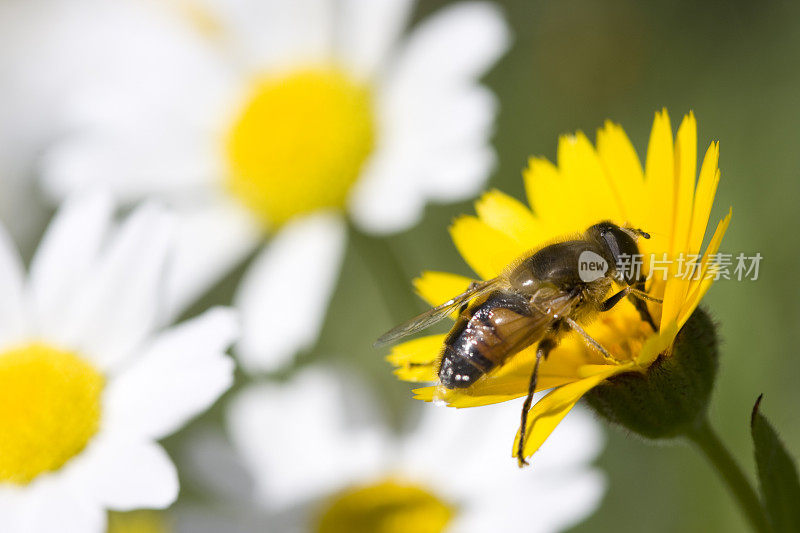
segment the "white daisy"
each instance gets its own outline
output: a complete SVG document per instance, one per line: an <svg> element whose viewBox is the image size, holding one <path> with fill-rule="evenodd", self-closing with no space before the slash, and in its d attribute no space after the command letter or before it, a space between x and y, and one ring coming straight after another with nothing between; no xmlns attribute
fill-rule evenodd
<svg viewBox="0 0 800 533"><path fill-rule="evenodd" d="M49 153L43 170L45 187L56 196L103 183L128 201L155 195L167 199L182 213L180 247L170 288L176 310L182 308L213 280L243 258L269 231L278 232L274 243L262 252L242 284L238 301L243 313L243 341L238 351L249 370L273 370L314 340L338 273L345 242L344 212L365 231L389 232L408 227L418 220L427 200L447 201L471 197L482 187L495 161L489 142L497 105L493 94L478 82L508 46L508 30L496 5L480 2L461 2L445 8L402 36L414 0L198 0L107 2L88 1L85 35L101 27L111 41L128 39L137 52L123 56L125 70L114 60L111 75L85 85L70 102L68 136ZM291 302L280 297L288 289L286 274L313 283L294 285ZM283 332L281 343L268 342L263 332L265 323ZM312 323L295 324L299 315ZM278 302L285 312L274 314Z"/></svg>
<svg viewBox="0 0 800 533"><path fill-rule="evenodd" d="M162 210L150 204L137 209L118 229L111 229L112 202L105 196L93 195L68 200L52 221L32 261L27 280L20 260L5 231L0 227L0 467L0 522L3 532L91 533L105 530L106 509L164 508L177 498L178 480L174 465L157 441L181 427L186 421L208 408L232 383L233 362L224 354L238 330L233 310L216 308L180 325L159 331L163 274L170 247L170 220Z"/></svg>
<svg viewBox="0 0 800 533"><path fill-rule="evenodd" d="M596 423L582 410L572 414L542 449L533 470L519 470L507 444L518 423L518 410L505 404L478 410L452 411L433 407L425 409L417 429L404 439L395 438L381 425L354 424L352 413L370 404L365 397L345 408L343 391L353 393L353 387L335 379L330 370L311 368L285 384L265 384L246 389L231 403L228 419L231 438L256 480L258 502L274 513L305 504L304 520L291 531L379 531L472 532L501 531L556 531L578 523L596 508L605 489L604 477L589 465L603 445Z"/></svg>

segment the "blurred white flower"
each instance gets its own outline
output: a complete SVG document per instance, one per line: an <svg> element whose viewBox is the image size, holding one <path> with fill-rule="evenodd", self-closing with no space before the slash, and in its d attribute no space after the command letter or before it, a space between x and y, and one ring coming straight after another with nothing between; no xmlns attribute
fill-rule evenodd
<svg viewBox="0 0 800 533"><path fill-rule="evenodd" d="M580 522L596 508L605 490L605 478L589 465L602 448L602 437L595 422L582 409L570 414L538 454L535 469L520 470L510 454L509 439L518 426L518 409L508 404L458 411L430 406L425 409L417 429L405 438L395 437L383 425L356 424L348 415L371 404L366 397L345 408L343 391L353 393L353 386L337 380L331 371L312 367L285 384L263 384L246 389L232 401L227 417L231 438L255 478L257 502L274 513L306 505L301 522L286 528L291 531L432 531L470 532L505 531L547 532L560 530Z"/></svg>
<svg viewBox="0 0 800 533"><path fill-rule="evenodd" d="M105 196L94 194L68 199L52 221L32 261L27 279L19 257L4 230L0 227L0 469L0 522L3 532L89 533L105 531L106 509L165 508L178 497L178 477L171 460L156 441L174 432L191 418L208 408L232 383L233 362L223 353L235 338L237 327L234 311L216 308L180 325L160 330L163 275L170 246L170 218L153 204L136 209L117 230L112 228L112 202Z"/></svg>
<svg viewBox="0 0 800 533"><path fill-rule="evenodd" d="M268 231L279 232L246 277L237 300L243 315L243 340L237 351L249 370L272 370L315 340L340 268L345 242L344 211L365 231L390 232L406 228L419 219L427 200L450 201L470 197L482 188L495 160L489 141L497 108L495 96L478 81L508 47L508 29L497 6L482 2L462 2L442 9L402 37L414 0L197 0L106 2L87 0L76 7L88 12L82 38L100 28L110 41L126 40L137 52L122 55L105 76L102 71L69 98L66 128L70 133L47 154L43 171L46 190L58 197L75 190L104 184L128 201L157 196L169 201L180 213L179 246L169 291L176 312L256 247ZM282 331L279 344L265 330Z"/></svg>
<svg viewBox="0 0 800 533"><path fill-rule="evenodd" d="M58 62L41 54L41 43L39 31L30 31L41 24L41 20L35 6L37 0L7 0L0 3L0 220L14 239L21 244L25 256L45 225L50 209L46 201L40 196L36 181L37 163L42 151L56 134L58 128L56 99L63 96L63 84L53 83L59 76Z"/></svg>

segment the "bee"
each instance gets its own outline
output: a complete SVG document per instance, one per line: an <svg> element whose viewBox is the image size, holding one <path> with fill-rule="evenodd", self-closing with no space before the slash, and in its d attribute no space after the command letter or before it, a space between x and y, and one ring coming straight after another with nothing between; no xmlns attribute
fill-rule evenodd
<svg viewBox="0 0 800 533"><path fill-rule="evenodd" d="M591 226L576 238L563 239L533 251L509 265L495 278L481 282L473 282L465 292L394 328L377 339L375 346L387 345L422 330L457 312L457 319L446 337L437 363L439 384L446 389L462 389L470 386L481 377L507 363L515 354L537 343L536 357L520 419L520 440L515 454L520 467L527 464L523 456L527 419L537 382L539 366L566 333L573 331L580 335L590 348L597 351L607 360L617 360L582 328L599 314L609 310L626 297L634 304L642 319L657 329L645 301L662 303L644 291L644 277L629 269L619 268L625 258L633 258L639 254L638 238L650 239L650 235L642 230L605 221ZM607 297L615 283L623 288Z"/></svg>

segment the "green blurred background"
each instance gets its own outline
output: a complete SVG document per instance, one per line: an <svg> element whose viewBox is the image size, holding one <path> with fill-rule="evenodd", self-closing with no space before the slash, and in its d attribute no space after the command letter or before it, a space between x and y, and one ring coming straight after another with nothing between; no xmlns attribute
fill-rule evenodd
<svg viewBox="0 0 800 533"><path fill-rule="evenodd" d="M722 177L712 218L712 227L731 205L735 213L722 252L763 254L759 281L719 282L704 301L719 324L722 341L721 369L711 407L711 421L750 474L754 472L748 422L750 410L758 394L765 393L763 408L795 455L800 454L800 359L795 348L800 340L800 282L796 276L800 246L800 146L800 2L639 2L631 0L567 0L547 2L502 1L515 34L514 47L486 79L499 98L501 108L495 138L500 163L488 184L523 199L521 172L530 154L554 159L558 135L580 129L592 137L607 117L623 125L640 154L644 154L654 111L667 107L675 129L683 114L693 109L699 121L700 155L712 140L720 140ZM425 268L469 273L450 242L446 227L457 214L474 212L470 202L445 206L430 206L421 225L384 243L352 237L339 286L320 343L309 357L331 357L362 373L387 400L387 411L400 424L416 406L410 399L411 385L395 381L380 352L371 348L372 340L385 329L423 307L397 279L410 279ZM742 518L714 472L687 444L653 446L610 428L607 448L598 461L609 477L608 492L598 512L573 531L747 531ZM414 15L418 19L449 2L422 1ZM388 250L399 259L401 272L393 271L383 260Z"/></svg>

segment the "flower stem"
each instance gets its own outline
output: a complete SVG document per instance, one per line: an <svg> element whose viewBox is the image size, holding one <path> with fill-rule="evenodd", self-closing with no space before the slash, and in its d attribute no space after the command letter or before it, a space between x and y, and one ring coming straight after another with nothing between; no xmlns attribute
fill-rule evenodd
<svg viewBox="0 0 800 533"><path fill-rule="evenodd" d="M391 244L386 238L374 236L363 232L351 225L350 232L354 246L358 254L365 263L379 290L384 303L392 318L398 324L412 317L420 311L420 306L409 287L410 280Z"/></svg>
<svg viewBox="0 0 800 533"><path fill-rule="evenodd" d="M703 417L700 423L685 435L696 445L718 472L742 510L754 531L761 533L769 533L770 530L763 507L758 496L739 465L709 424L707 417Z"/></svg>

